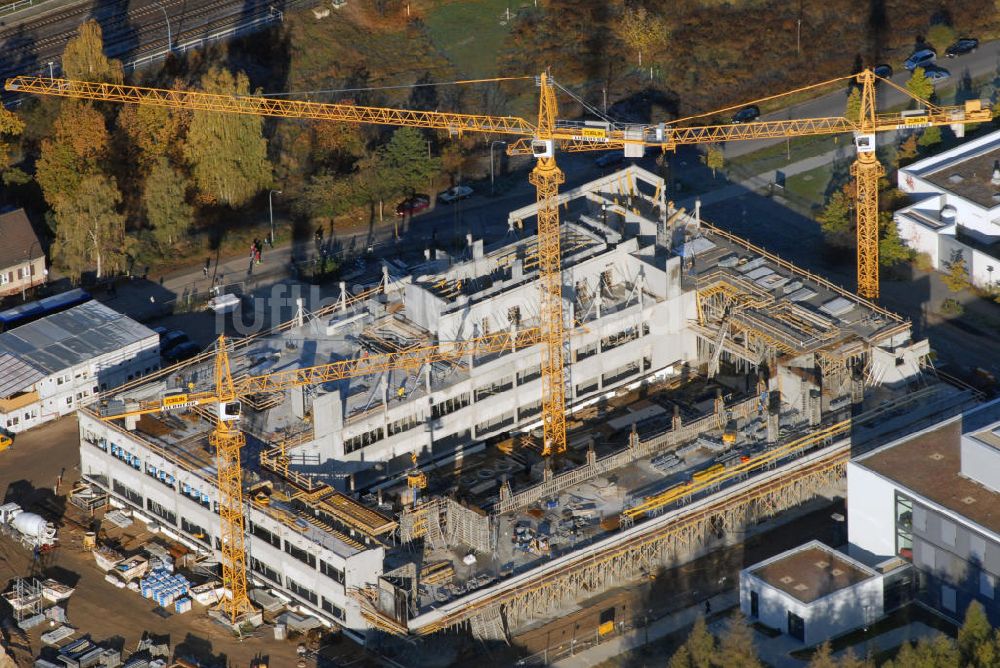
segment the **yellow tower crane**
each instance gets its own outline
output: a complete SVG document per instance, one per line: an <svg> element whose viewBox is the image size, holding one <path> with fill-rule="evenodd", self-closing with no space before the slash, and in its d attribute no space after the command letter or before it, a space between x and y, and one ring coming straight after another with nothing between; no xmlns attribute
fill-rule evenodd
<svg viewBox="0 0 1000 668"><path fill-rule="evenodd" d="M648 145L674 151L678 145L854 132L860 157L852 171L858 179L858 257L859 291L865 297L878 297L878 240L877 181L882 172L874 155L874 133L898 128L982 122L992 117L976 100L959 107L938 107L924 101L925 111L918 115L875 113L874 75L868 70L857 77L863 88L861 118L856 121L836 117L726 125L672 127L666 124L592 126L558 120L554 82L544 73L537 78L540 91L537 124L517 117L418 111L183 91L49 78L19 76L6 81L5 90L98 101L139 104L178 109L427 128L458 134L472 132L512 136L508 154L533 156L537 161L529 180L536 186L541 317L539 329L519 332L516 345L542 342L542 409L545 456L565 451L564 325L561 294L558 186L565 180L556 163L555 152L624 149L627 157L639 157ZM233 382L224 340L218 342L214 392L171 396L107 418L112 419L211 403L219 410L211 443L216 447L222 530L223 580L233 595L222 605L233 622L252 609L246 591L245 520L242 503L240 452L245 440L235 423L239 414L239 397L259 391L276 391L333 379L378 372L489 351L495 337L482 337L462 343L421 349L252 378ZM515 345L509 334L500 349ZM372 362L386 356L380 366Z"/></svg>

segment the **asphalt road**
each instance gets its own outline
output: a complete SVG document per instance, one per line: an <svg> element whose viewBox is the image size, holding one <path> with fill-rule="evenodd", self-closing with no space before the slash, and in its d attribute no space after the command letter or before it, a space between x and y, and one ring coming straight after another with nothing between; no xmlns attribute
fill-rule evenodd
<svg viewBox="0 0 1000 668"><path fill-rule="evenodd" d="M37 6L0 18L0 80L18 74L49 74L49 62L53 63L54 74L59 75L59 62L67 41L76 34L79 25L90 19L96 19L102 27L106 55L128 61L143 55L160 52L166 49L168 16L172 41L175 45L268 15L272 7L282 11L289 2L281 0L95 0L80 2L50 0Z"/></svg>
<svg viewBox="0 0 1000 668"><path fill-rule="evenodd" d="M951 72L951 78L937 85L938 96L947 98L962 79L967 76L974 80L1000 71L1000 40L983 43L976 52L953 58L939 57L937 65ZM840 116L844 114L848 91L847 82L843 86L831 93L762 116L762 120L778 120L806 118ZM767 146L782 143L784 139L753 140L726 144L725 153L728 158L756 151ZM877 87L877 108L889 108L904 104L910 99L902 93L884 84ZM903 88L912 74L903 69L901 63L892 63L895 73L891 80L895 84Z"/></svg>

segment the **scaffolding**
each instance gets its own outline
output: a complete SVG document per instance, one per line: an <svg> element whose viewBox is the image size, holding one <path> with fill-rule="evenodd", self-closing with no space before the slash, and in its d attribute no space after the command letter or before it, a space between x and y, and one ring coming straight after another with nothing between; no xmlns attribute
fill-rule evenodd
<svg viewBox="0 0 1000 668"><path fill-rule="evenodd" d="M520 585L486 595L410 632L425 635L466 623L472 624L475 617L487 614L475 623L478 627L495 614L501 615L507 629L514 629L529 621L555 612L584 593L589 596L653 570L665 563L678 560L723 533L734 531L800 504L843 478L850 451L847 443L794 463L794 470L774 471L759 483L738 490L710 503L680 510L669 521L639 526L633 535L615 545L582 554L575 560Z"/></svg>

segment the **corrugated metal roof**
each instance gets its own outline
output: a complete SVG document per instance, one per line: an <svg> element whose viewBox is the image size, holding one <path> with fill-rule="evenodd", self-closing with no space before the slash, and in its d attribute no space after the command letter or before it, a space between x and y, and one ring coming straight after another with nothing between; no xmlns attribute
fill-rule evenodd
<svg viewBox="0 0 1000 668"><path fill-rule="evenodd" d="M97 301L90 301L63 312L54 314L14 329L0 335L0 356L7 354L49 375L77 365L95 357L118 350L124 347L149 338L157 338L157 334L143 325Z"/></svg>
<svg viewBox="0 0 1000 668"><path fill-rule="evenodd" d="M27 363L9 354L0 354L0 396L5 398L28 389L37 381L44 378L46 374Z"/></svg>

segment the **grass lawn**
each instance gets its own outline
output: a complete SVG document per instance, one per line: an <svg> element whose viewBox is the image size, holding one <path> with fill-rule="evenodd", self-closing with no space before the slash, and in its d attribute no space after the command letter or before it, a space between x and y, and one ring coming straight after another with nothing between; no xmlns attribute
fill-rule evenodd
<svg viewBox="0 0 1000 668"><path fill-rule="evenodd" d="M506 19L506 12L509 7L512 18L523 2L519 0L468 0L461 2L441 2L427 13L425 22L434 45L447 56L459 72L466 76L475 78L496 76L496 55L500 52L502 43L509 32L510 26Z"/></svg>
<svg viewBox="0 0 1000 668"><path fill-rule="evenodd" d="M838 136L811 136L791 138L788 142L781 142L747 154L727 158L727 167L736 167L749 174L755 174L775 169L780 169L788 164L824 153L845 146L851 151L851 140L849 135Z"/></svg>
<svg viewBox="0 0 1000 668"><path fill-rule="evenodd" d="M805 172L788 177L786 183L786 190L790 193L799 197L811 207L816 206L822 206L825 202L825 193L832 175L832 165L828 164Z"/></svg>

